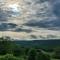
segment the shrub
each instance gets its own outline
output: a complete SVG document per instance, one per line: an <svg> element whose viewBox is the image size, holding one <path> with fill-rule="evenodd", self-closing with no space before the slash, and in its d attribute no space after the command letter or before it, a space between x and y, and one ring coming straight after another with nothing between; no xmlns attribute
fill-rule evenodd
<svg viewBox="0 0 60 60"><path fill-rule="evenodd" d="M50 56L46 54L44 54L43 51L42 53L40 49L37 53L37 56L36 60L50 60Z"/></svg>
<svg viewBox="0 0 60 60"><path fill-rule="evenodd" d="M28 60L36 60L36 53L37 53L35 49L31 49L29 53Z"/></svg>
<svg viewBox="0 0 60 60"><path fill-rule="evenodd" d="M1 55L0 60L20 60L20 59L15 57L11 54L7 54L7 55L2 56Z"/></svg>
<svg viewBox="0 0 60 60"><path fill-rule="evenodd" d="M55 52L53 56L53 58L60 59L60 47L54 49L56 50L53 52Z"/></svg>

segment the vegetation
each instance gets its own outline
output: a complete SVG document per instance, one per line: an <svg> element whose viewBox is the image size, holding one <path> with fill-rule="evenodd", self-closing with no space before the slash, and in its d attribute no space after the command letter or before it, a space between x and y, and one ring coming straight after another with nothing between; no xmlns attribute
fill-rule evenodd
<svg viewBox="0 0 60 60"><path fill-rule="evenodd" d="M0 60L56 60L54 59L59 60L60 60L60 47L57 46L52 48L51 47L47 48L45 47L43 48L35 46L37 45L33 46L22 46L19 44L17 44L13 41L11 41L12 39L8 37L6 37L2 38L4 37L0 38Z"/></svg>

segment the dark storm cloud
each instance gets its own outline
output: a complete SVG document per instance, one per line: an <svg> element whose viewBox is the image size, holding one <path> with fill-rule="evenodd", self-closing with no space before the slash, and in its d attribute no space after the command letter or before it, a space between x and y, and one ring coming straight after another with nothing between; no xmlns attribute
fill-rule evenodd
<svg viewBox="0 0 60 60"><path fill-rule="evenodd" d="M8 31L10 29L16 28L17 25L12 23L1 23L0 26L0 31Z"/></svg>
<svg viewBox="0 0 60 60"><path fill-rule="evenodd" d="M45 15L47 17L50 16L50 18L47 19L39 20L37 19L35 22L34 20L31 20L25 24L26 25L28 26L36 27L36 26L40 28L46 28L51 30L60 30L60 1L59 0L53 0L53 1L51 1L51 6L53 7L51 9L52 12L51 12L51 14L49 14L49 11L48 11L42 14L38 12L36 15L36 16L42 16L43 18ZM51 17L56 17L56 19ZM42 0L42 1L45 1L45 0ZM44 10L44 7L43 10ZM55 15L55 16L52 15ZM41 0L40 0L41 1Z"/></svg>
<svg viewBox="0 0 60 60"><path fill-rule="evenodd" d="M13 31L18 32L25 32L29 33L33 31L29 29L27 29L17 28Z"/></svg>
<svg viewBox="0 0 60 60"><path fill-rule="evenodd" d="M35 35L29 35L33 38L36 39L38 37Z"/></svg>
<svg viewBox="0 0 60 60"><path fill-rule="evenodd" d="M16 15L15 16L19 15L19 13L11 11L6 11L0 8L0 21L8 21L9 20L8 17L11 18L13 18L12 15Z"/></svg>
<svg viewBox="0 0 60 60"><path fill-rule="evenodd" d="M37 0L36 3L43 3L49 0Z"/></svg>
<svg viewBox="0 0 60 60"><path fill-rule="evenodd" d="M52 30L60 30L60 20L58 19L56 20L48 20L36 21L37 22L31 21L30 23L30 21L27 23L25 25L33 27L37 27L36 26L40 28L46 28Z"/></svg>
<svg viewBox="0 0 60 60"><path fill-rule="evenodd" d="M8 11L2 10L0 7L0 21L7 21L9 16L10 17L11 17L13 13L12 11Z"/></svg>
<svg viewBox="0 0 60 60"><path fill-rule="evenodd" d="M58 2L56 2L53 6L53 13L58 17L60 17L60 1ZM57 1L58 1L59 0L57 0Z"/></svg>
<svg viewBox="0 0 60 60"><path fill-rule="evenodd" d="M8 31L21 32L26 32L29 33L33 31L29 29L18 28L17 26L19 26L13 23L0 23L0 31Z"/></svg>
<svg viewBox="0 0 60 60"><path fill-rule="evenodd" d="M7 13L1 9L0 10L0 21L7 21Z"/></svg>

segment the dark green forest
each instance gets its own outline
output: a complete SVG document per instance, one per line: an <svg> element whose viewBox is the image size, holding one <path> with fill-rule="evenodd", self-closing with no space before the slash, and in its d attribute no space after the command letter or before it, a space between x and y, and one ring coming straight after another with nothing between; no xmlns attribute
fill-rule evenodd
<svg viewBox="0 0 60 60"><path fill-rule="evenodd" d="M39 43L38 45L34 43L35 41L32 44L31 41L27 41L27 44L26 41L22 42L21 41L13 41L14 40L8 37L5 38L5 37L2 37L0 38L0 60L60 60L60 45L59 44L58 45L56 45L55 44L53 45L53 43L50 44L49 45L47 44L47 45L45 44L45 45ZM38 42L40 42L39 40ZM29 43L31 44L29 45ZM24 43L25 42L25 43ZM51 44L52 44L52 45ZM43 45L43 46L42 45ZM45 46L46 45L46 46ZM53 45L53 46L52 45Z"/></svg>

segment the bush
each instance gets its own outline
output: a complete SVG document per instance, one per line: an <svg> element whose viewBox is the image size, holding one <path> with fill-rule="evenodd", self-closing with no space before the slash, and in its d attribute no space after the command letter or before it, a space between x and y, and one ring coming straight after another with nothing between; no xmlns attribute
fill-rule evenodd
<svg viewBox="0 0 60 60"><path fill-rule="evenodd" d="M53 52L55 52L53 56L53 58L60 59L60 46L59 48L55 48L55 51Z"/></svg>
<svg viewBox="0 0 60 60"><path fill-rule="evenodd" d="M42 51L41 53L41 50L37 52L37 60L50 60L50 56L46 54L45 55Z"/></svg>
<svg viewBox="0 0 60 60"><path fill-rule="evenodd" d="M36 60L36 55L37 53L35 49L31 49L28 56L28 60Z"/></svg>
<svg viewBox="0 0 60 60"><path fill-rule="evenodd" d="M15 57L11 54L6 54L8 55L0 56L0 60L20 60L20 59Z"/></svg>
<svg viewBox="0 0 60 60"><path fill-rule="evenodd" d="M50 57L48 55L42 54L38 54L37 56L37 60L50 60Z"/></svg>

